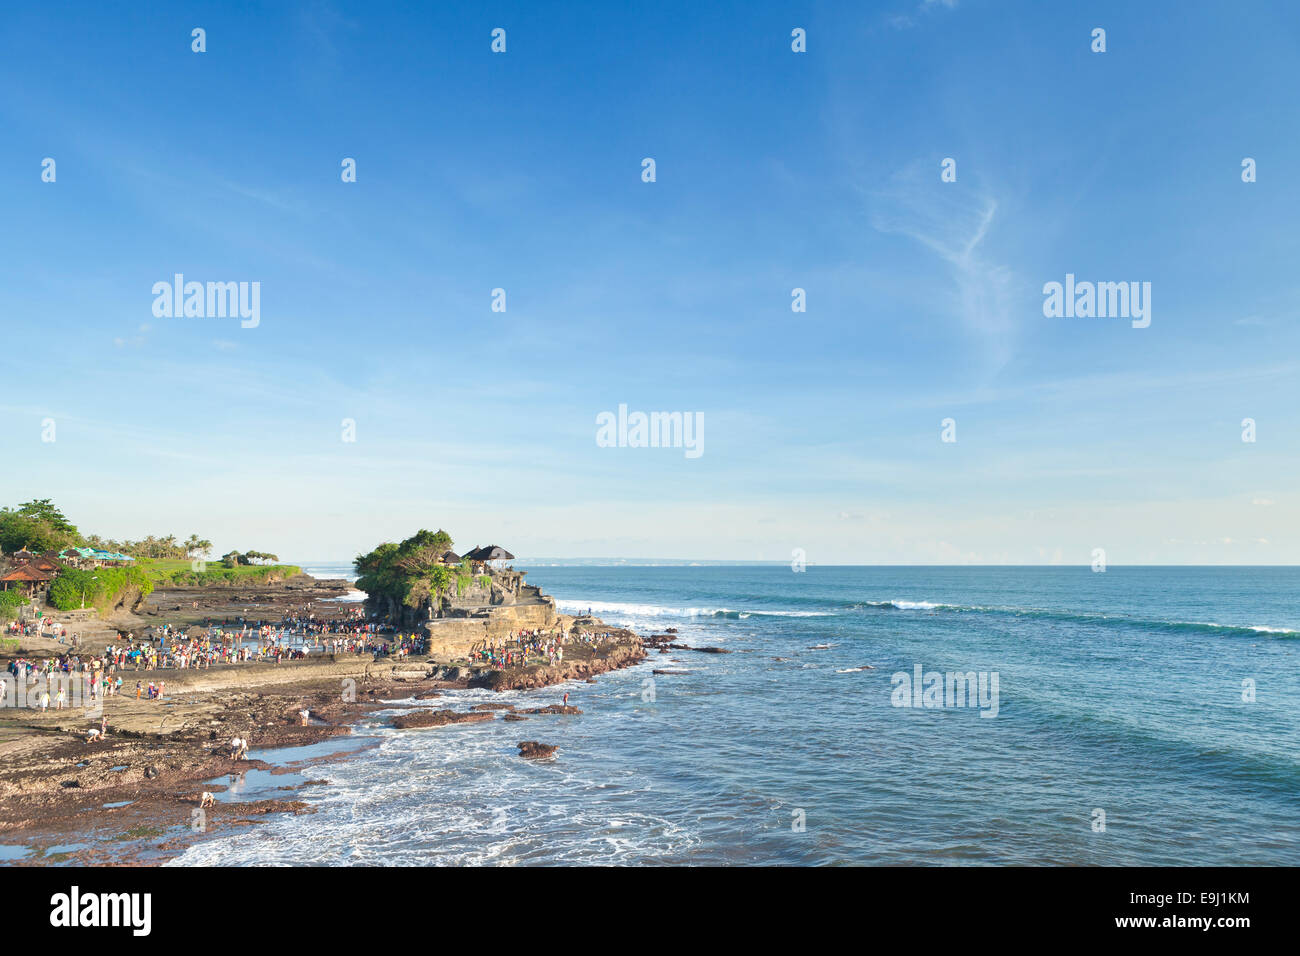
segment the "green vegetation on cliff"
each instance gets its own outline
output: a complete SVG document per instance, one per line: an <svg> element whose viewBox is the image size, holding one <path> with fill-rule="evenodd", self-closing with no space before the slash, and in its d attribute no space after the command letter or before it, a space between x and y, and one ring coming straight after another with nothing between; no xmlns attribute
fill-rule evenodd
<svg viewBox="0 0 1300 956"><path fill-rule="evenodd" d="M109 566L87 570L68 566L58 572L47 593L48 603L62 611L91 606L102 611L147 595L157 587L213 586L274 583L302 573L298 566L278 564L278 556L263 551L230 552L221 564L208 565L194 558L211 550L211 542L194 535L182 542L173 535L157 538L151 535L137 542L108 540L97 535L83 535L49 499L35 499L13 507L0 507L0 553L11 553L26 549L39 554L74 547L88 547L125 553L137 559L133 566ZM21 590L0 591L0 620L12 619L28 600Z"/></svg>
<svg viewBox="0 0 1300 956"><path fill-rule="evenodd" d="M25 594L17 589L0 591L0 620L11 620L17 617L19 608L28 601Z"/></svg>
<svg viewBox="0 0 1300 956"><path fill-rule="evenodd" d="M49 603L62 612L82 607L111 608L130 592L135 590L141 596L147 596L154 589L154 583L141 569L134 567L106 568L91 570L68 569L59 574L50 587L48 597Z"/></svg>
<svg viewBox="0 0 1300 956"><path fill-rule="evenodd" d="M358 575L357 587L372 597L385 597L414 608L431 596L440 597L456 582L459 593L463 593L462 578L472 578L468 562L463 562L458 568L441 563L442 556L453 546L452 538L444 531L430 532L423 529L399 543L384 542L370 552L355 559L354 567Z"/></svg>

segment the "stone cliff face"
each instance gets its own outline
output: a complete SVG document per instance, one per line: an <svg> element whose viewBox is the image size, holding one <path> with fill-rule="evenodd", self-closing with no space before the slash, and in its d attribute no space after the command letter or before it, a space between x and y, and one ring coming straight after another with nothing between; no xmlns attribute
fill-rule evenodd
<svg viewBox="0 0 1300 956"><path fill-rule="evenodd" d="M524 582L524 571L492 571L489 585L475 577L464 590L454 584L444 593L424 598L418 605L412 607L382 594L368 597L364 607L368 617L377 617L390 623L400 631L419 631L437 620L456 619L484 619L494 623L515 623L515 627L548 627L555 623L555 602L538 588ZM508 609L520 609L518 614L502 614Z"/></svg>
<svg viewBox="0 0 1300 956"><path fill-rule="evenodd" d="M554 600L541 592L540 588L523 583L524 571L492 572L490 584L486 586L477 579L461 591L454 582L445 594L425 598L416 606L406 605L389 596L379 595L369 596L366 602L367 615L377 617L394 625L398 630L423 633L430 642L431 650L440 647L469 649L473 644L523 628L552 627L557 619Z"/></svg>

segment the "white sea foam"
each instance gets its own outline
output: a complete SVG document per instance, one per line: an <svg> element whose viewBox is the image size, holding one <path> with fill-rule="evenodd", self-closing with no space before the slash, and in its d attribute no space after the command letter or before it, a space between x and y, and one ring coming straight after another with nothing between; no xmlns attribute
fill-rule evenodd
<svg viewBox="0 0 1300 956"><path fill-rule="evenodd" d="M318 579L344 579L351 581L357 580L357 575L352 564L348 563L317 563L313 564L298 562L305 574Z"/></svg>
<svg viewBox="0 0 1300 956"><path fill-rule="evenodd" d="M1208 628L1235 631L1250 631L1261 634L1280 635L1286 637L1300 636L1300 630L1268 625L1243 625L1201 621L1165 620L1148 620L1122 615L1093 613L1080 610L1052 609L1032 607L960 605L923 601L895 599L883 601L866 601L854 606L881 609L910 610L936 610L966 612L983 612L1030 616L1054 617L1124 623L1139 627L1163 628Z"/></svg>
<svg viewBox="0 0 1300 956"><path fill-rule="evenodd" d="M258 832L216 837L188 848L172 865L290 864L441 864L456 865L552 863L621 864L684 859L700 843L698 835L679 822L638 803L653 792L653 779L638 772L610 772L603 761L593 761L583 741L569 739L565 760L538 764L518 759L513 739L491 723L403 733L386 728L378 731L383 743L363 759L329 766L330 785L309 795L318 813L274 820ZM483 694L470 691L447 694L461 705Z"/></svg>
<svg viewBox="0 0 1300 956"><path fill-rule="evenodd" d="M926 601L915 601L898 599L883 601L866 601L863 606L879 608L891 608L899 610L930 610L940 608L947 608L956 606L942 604Z"/></svg>
<svg viewBox="0 0 1300 956"><path fill-rule="evenodd" d="M833 612L823 611L804 611L789 609L773 610L690 607L683 608L639 603L591 601L567 599L557 599L557 608L567 613L582 613L589 609L595 614L622 614L643 617L718 618L746 619L752 616L791 617L824 617L833 616Z"/></svg>
<svg viewBox="0 0 1300 956"><path fill-rule="evenodd" d="M1145 620L1121 615L1092 613L1084 611L1030 607L992 607L977 605L958 605L925 601L896 600L864 602L858 607L887 608L902 610L942 610L1003 613L1008 614L1054 616L1130 623L1134 625L1167 628L1210 628L1230 630L1248 630L1263 634L1300 635L1296 629L1266 625L1243 625L1201 621L1163 620Z"/></svg>
<svg viewBox="0 0 1300 956"><path fill-rule="evenodd" d="M1294 629L1263 625L1229 625L1212 622L1187 622L1200 626L1223 629L1242 630L1248 630L1263 634L1296 635L1300 635L1300 631ZM1185 622L1169 622L1176 625Z"/></svg>

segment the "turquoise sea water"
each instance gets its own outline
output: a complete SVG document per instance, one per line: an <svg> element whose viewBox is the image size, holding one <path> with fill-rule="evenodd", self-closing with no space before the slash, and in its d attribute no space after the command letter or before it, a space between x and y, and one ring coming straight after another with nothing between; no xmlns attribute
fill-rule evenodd
<svg viewBox="0 0 1300 956"><path fill-rule="evenodd" d="M304 792L319 810L199 844L178 863L357 863L1166 864L1298 864L1300 853L1300 568L938 568L710 567L537 567L528 575L568 611L587 609L646 634L676 626L682 643L725 647L730 655L675 651L598 680L522 695L468 691L452 697L552 703L566 690L585 714L404 732L375 726L380 745L358 759L320 767L331 785ZM997 675L997 715L988 706L896 707L894 673L912 675L917 664L925 671ZM534 763L517 757L515 743L528 738L559 745L557 760ZM653 667L690 673L652 676Z"/></svg>

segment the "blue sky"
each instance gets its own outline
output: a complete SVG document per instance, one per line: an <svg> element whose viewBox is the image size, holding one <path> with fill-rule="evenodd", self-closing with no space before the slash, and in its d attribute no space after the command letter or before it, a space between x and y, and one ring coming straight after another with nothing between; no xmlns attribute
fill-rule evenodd
<svg viewBox="0 0 1300 956"><path fill-rule="evenodd" d="M498 541L520 555L788 560L795 547L819 563L1087 563L1098 546L1112 563L1297 563L1297 373L1300 15L1292 3L1069 3L901 0L879 3L560 4L178 4L159 14L122 3L12 9L0 34L1 309L5 317L2 502L52 496L84 529L116 537L176 532L301 559L341 559L422 527L445 527L462 546ZM151 287L180 271L190 280L261 282L261 325L223 318L154 318ZM1042 285L1065 277L1152 283L1152 320L1044 318ZM702 412L705 452L596 446L595 417L618 408ZM340 182L342 158L357 159L357 183ZM790 312L792 288L807 289L807 313ZM507 53L490 52L492 28L507 30ZM1258 182L1241 182L1242 157L1257 160ZM207 53L190 51L192 28L207 30ZM792 28L807 30L807 53L790 51ZM957 182L939 181L944 157L957 159ZM956 419L957 442L940 442L941 419ZM1107 30L1107 52L1090 51L1092 28ZM41 182L42 158L57 160L57 182ZM657 182L641 182L642 158L656 159ZM1257 442L1240 440L1245 417L1257 420ZM507 312L489 309L496 287L506 289ZM356 420L356 442L341 441L342 419Z"/></svg>

